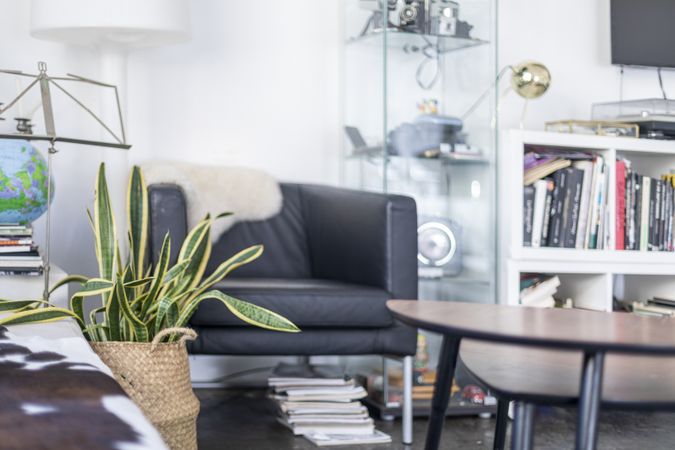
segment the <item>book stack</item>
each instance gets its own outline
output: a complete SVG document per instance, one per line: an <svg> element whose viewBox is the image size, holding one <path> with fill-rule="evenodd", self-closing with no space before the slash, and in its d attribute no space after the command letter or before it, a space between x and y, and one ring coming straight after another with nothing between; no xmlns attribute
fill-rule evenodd
<svg viewBox="0 0 675 450"><path fill-rule="evenodd" d="M550 276L539 274L522 275L520 285L520 304L525 306L540 307L546 307L550 308L555 306L555 301L554 296L557 292L558 288L561 284L558 276Z"/></svg>
<svg viewBox="0 0 675 450"><path fill-rule="evenodd" d="M617 159L616 164L616 240L615 249L620 250L663 251L675 251L675 242L673 234L673 216L675 212L675 175L671 174L664 175L659 178L654 178L639 174L633 169L630 161L625 159Z"/></svg>
<svg viewBox="0 0 675 450"><path fill-rule="evenodd" d="M279 414L278 421L293 431L294 435L303 435L319 446L385 443L392 441L389 436L376 430L366 408L358 400L368 395L363 387L357 385L352 378L345 376L340 369L334 366L299 366L280 363L267 382L272 389L271 396L278 406Z"/></svg>
<svg viewBox="0 0 675 450"><path fill-rule="evenodd" d="M656 296L645 302L632 302L632 311L638 315L658 317L671 317L675 316L675 299Z"/></svg>
<svg viewBox="0 0 675 450"><path fill-rule="evenodd" d="M525 246L538 247L552 247L586 249L598 249L609 248L609 211L607 207L609 176L606 162L603 156L582 152L551 152L544 149L526 152L524 159L524 203L523 238Z"/></svg>
<svg viewBox="0 0 675 450"><path fill-rule="evenodd" d="M42 274L43 268L43 262L36 245L34 244L32 227L28 225L8 224L0 224L0 275L38 275Z"/></svg>

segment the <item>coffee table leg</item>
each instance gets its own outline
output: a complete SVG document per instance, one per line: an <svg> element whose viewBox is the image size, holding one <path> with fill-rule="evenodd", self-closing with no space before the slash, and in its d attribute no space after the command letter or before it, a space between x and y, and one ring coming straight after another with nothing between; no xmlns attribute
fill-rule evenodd
<svg viewBox="0 0 675 450"><path fill-rule="evenodd" d="M500 399L498 402L496 420L495 433L493 445L493 450L504 450L505 446L506 435L508 418L509 400L504 399Z"/></svg>
<svg viewBox="0 0 675 450"><path fill-rule="evenodd" d="M579 404L579 420L577 432L576 447L577 450L591 450L595 449L597 441L597 423L600 407L602 391L602 385L604 365L604 352L589 352L584 355L580 387Z"/></svg>
<svg viewBox="0 0 675 450"><path fill-rule="evenodd" d="M534 424L534 419L535 405L530 403L520 402L516 402L515 415L512 430L512 435L511 450L529 450L533 448Z"/></svg>
<svg viewBox="0 0 675 450"><path fill-rule="evenodd" d="M443 338L432 402L431 414L428 427L425 450L438 450L447 407L449 402L450 393L461 339L449 336L444 336Z"/></svg>

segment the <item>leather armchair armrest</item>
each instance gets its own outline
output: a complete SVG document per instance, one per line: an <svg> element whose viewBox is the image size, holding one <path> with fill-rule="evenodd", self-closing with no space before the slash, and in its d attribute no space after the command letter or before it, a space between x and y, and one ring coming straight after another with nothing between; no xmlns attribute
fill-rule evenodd
<svg viewBox="0 0 675 450"><path fill-rule="evenodd" d="M398 195L389 195L317 185L301 185L302 208L309 241L310 262L313 277L378 287L387 290L393 298L417 299L418 279L417 250L417 220L416 203L412 198Z"/></svg>

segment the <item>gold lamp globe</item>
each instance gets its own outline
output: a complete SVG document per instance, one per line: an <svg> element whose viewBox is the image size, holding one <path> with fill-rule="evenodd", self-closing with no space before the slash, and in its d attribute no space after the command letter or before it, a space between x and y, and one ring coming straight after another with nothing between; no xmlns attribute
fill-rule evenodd
<svg viewBox="0 0 675 450"><path fill-rule="evenodd" d="M526 61L512 67L511 86L520 96L526 99L533 99L541 96L549 89L551 82L551 76L549 70L541 63L533 61Z"/></svg>

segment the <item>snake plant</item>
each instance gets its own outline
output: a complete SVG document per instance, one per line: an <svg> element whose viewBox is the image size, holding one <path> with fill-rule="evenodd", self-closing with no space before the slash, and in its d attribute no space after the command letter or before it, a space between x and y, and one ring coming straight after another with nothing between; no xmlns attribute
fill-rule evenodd
<svg viewBox="0 0 675 450"><path fill-rule="evenodd" d="M48 322L70 317L75 319L88 339L92 341L121 341L150 342L162 329L186 326L200 303L208 299L217 299L236 317L254 326L280 331L295 332L300 331L291 321L269 310L232 297L212 287L237 268L258 258L264 252L261 244L246 248L220 264L214 272L205 277L206 266L211 253L210 231L213 221L230 214L225 213L215 217L206 216L189 232L180 249L176 263L170 265L171 239L167 232L154 267L147 264L147 250L149 219L147 188L140 167L134 166L128 183L127 200L127 212L129 253L126 262L122 262L116 227L105 174L105 165L101 164L97 175L93 215L88 211L89 220L93 230L99 275L93 278L77 275L67 276L51 287L51 292L70 283L80 283L81 289L70 298L69 308L60 308L43 300L0 300L0 312L13 311L11 315L0 319L0 325ZM98 298L101 303L87 309L84 304ZM85 309L91 311L85 318Z"/></svg>

